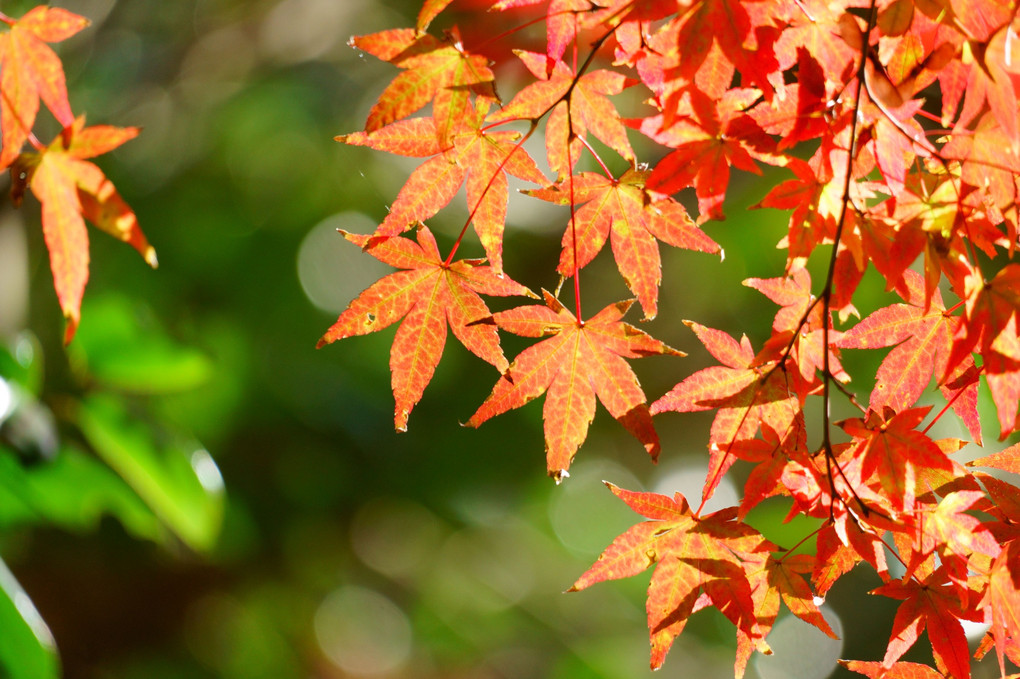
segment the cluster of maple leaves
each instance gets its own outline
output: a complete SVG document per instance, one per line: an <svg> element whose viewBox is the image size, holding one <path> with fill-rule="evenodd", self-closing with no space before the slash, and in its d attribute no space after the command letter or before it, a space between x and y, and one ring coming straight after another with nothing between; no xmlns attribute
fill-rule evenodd
<svg viewBox="0 0 1020 679"><path fill-rule="evenodd" d="M12 202L18 206L29 189L41 204L42 228L49 255L57 297L66 320L65 343L72 340L80 319L80 307L89 272L88 236L84 220L136 248L152 268L157 265L155 252L140 229L136 217L101 170L87 159L106 153L138 135L138 128L119 128L103 125L86 127L84 114L76 117L69 102L62 61L47 43L58 43L78 33L89 24L87 19L59 7L37 6L17 20L0 13L0 23L9 29L0 33L0 170L10 168L12 183ZM42 143L34 133L41 100L60 128L50 144Z"/></svg>
<svg viewBox="0 0 1020 679"><path fill-rule="evenodd" d="M390 357L397 429L404 430L439 361L449 326L457 340L500 372L491 394L465 424L473 427L543 395L548 472L558 480L564 476L594 417L596 398L655 458L661 449L652 416L667 412L713 411L707 477L700 506L693 511L686 498L609 488L645 520L616 538L572 590L654 568L646 602L654 669L693 613L714 605L735 625L737 640L735 675L740 678L753 651L770 653L767 637L783 602L793 614L833 636L816 603L839 578L864 561L886 582L873 593L901 600L883 660L843 664L867 677L970 677L970 653L961 620L988 624L977 657L994 648L1003 677L1009 661L1020 664L1020 491L998 472L1020 473L1020 446L962 464L953 457L968 442L929 436L931 424L951 407L980 446L977 400L981 375L992 394L1003 439L1016 430L1020 391L1020 264L1011 261L1018 239L1020 24L1015 0L502 0L472 4L527 24L545 20L545 51L514 50L526 79L507 102L498 97L488 34L465 40L454 26L435 36L426 29L452 0L425 0L415 26L355 37L350 44L401 69L370 111L364 131L339 136L339 142L425 159L408 179L373 235L342 234L366 253L398 269L361 293L320 340L321 345L399 322ZM713 254L720 248L699 226L722 218L731 167L761 175L763 165L785 168L793 177L772 187L757 206L790 210L786 269L779 277L744 281L779 306L769 338L759 350L723 331L687 322L719 365L690 374L650 406L626 359L679 352L622 320L635 300L614 303L588 318L581 315L581 272L609 240L617 266L647 320L657 315L660 276L659 242ZM570 207L557 273L573 282L573 301L533 293L502 271L502 247L510 176L538 185L525 194ZM774 495L790 498L790 512L822 519L809 554L778 547L743 521L750 509ZM878 309L844 330L835 327L857 316L853 294L870 262L903 301ZM889 348L870 394L853 392L839 359L843 350ZM445 257L425 223L453 200L463 184L470 217ZM704 504L737 459L750 469L739 506L703 515ZM809 448L804 408L809 396L823 397L821 446ZM637 162L628 129L662 145L665 154L652 168ZM624 119L609 97L640 87L646 114ZM540 340L509 363L500 349L497 330ZM524 295L540 301L491 314L479 295ZM926 630L936 667L899 661ZM488 259L455 260L457 249L472 224ZM862 412L857 418L831 423L828 408L837 391ZM537 131L543 131L549 179L522 146ZM917 403L934 379L948 406L935 415ZM629 169L616 177L601 159L592 138L627 162ZM829 262L825 281L812 281L805 264L814 256ZM687 188L697 197L696 219L673 196ZM575 170L586 153L602 171ZM959 300L947 309L942 291Z"/></svg>
<svg viewBox="0 0 1020 679"><path fill-rule="evenodd" d="M399 191L384 222L371 234L342 234L367 253L399 270L370 286L344 311L319 344L379 330L400 321L390 358L397 429L404 430L440 359L448 331L500 374L491 393L466 423L473 427L543 395L547 469L558 480L565 476L600 402L656 458L661 448L652 417L667 412L715 411L701 505L693 510L684 497L610 489L645 519L615 539L572 590L653 568L647 606L653 667L658 667L693 612L716 606L737 629L736 675L740 677L753 651L769 652L767 638L781 607L832 635L816 604L844 574L866 561L885 581L874 593L901 600L883 660L844 664L867 677L970 677L970 655L961 620L988 624L978 657L994 649L1004 677L1008 660L1020 665L1020 490L999 473L1020 473L1020 445L962 464L954 457L968 442L929 436L931 425L951 407L980 446L977 399L982 374L995 404L1001 439L1017 430L1020 395L1020 265L1012 261L1018 239L1020 26L1015 0L504 0L474 4L512 17L532 8L548 27L545 51L515 51L527 80L507 102L497 96L495 73L482 44L470 46L453 27L436 36L426 30L453 0L425 0L415 27L355 37L351 44L401 69L372 108L364 131L337 137L342 142L424 159ZM136 136L137 128L89 127L70 108L61 62L49 46L79 32L88 21L66 10L39 6L16 20L1 14L0 53L0 168L10 168L14 203L30 189L42 206L42 224L69 342L77 326L88 269L87 219L157 263L132 211L91 159ZM723 331L687 323L719 365L694 372L650 405L626 359L679 352L622 320L636 300L646 320L658 313L660 243L713 254L721 250L699 226L722 218L731 167L761 175L762 165L786 168L794 177L773 186L758 206L791 210L783 275L744 281L780 307L762 349ZM570 207L557 273L573 282L573 312L551 292L536 294L504 273L502 250L510 176L536 185L527 195ZM789 498L790 512L822 519L808 555L774 545L743 520L751 509L774 495ZM633 299L612 304L587 318L581 312L581 273L608 242ZM901 300L839 331L855 315L854 293L870 262ZM870 395L855 393L839 361L842 350L888 348ZM425 223L452 201L464 185L469 218L445 257ZM704 515L703 506L737 459L749 469L740 506ZM624 119L608 97L640 87L649 113ZM627 128L662 146L666 153L651 169L637 161ZM823 401L821 445L809 449L804 406L811 395ZM541 340L509 362L499 346L499 331ZM936 667L899 661L926 630ZM861 417L831 423L828 408L836 390L861 411ZM540 300L492 314L479 295L523 296ZM41 100L60 128L48 145L34 135ZM454 259L472 224L487 260ZM541 129L551 180L522 145ZM916 404L933 380L948 404L936 415ZM619 177L607 169L592 138L630 165ZM805 265L813 256L828 262L825 281L812 281ZM696 219L673 196L688 188L697 197ZM601 171L575 170L586 153Z"/></svg>

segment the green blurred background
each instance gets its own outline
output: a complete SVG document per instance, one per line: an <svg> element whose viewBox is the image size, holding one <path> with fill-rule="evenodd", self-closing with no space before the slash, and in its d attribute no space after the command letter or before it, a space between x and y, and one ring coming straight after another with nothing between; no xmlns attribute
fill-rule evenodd
<svg viewBox="0 0 1020 679"><path fill-rule="evenodd" d="M388 269L336 236L335 228L368 233L380 220L414 163L333 142L333 136L360 129L374 100L396 70L346 46L348 36L412 24L414 0L176 0L159 4L127 0L67 0L57 3L92 19L91 27L62 46L73 107L94 123L143 126L141 137L98 161L134 209L161 262L153 273L133 251L92 229L92 266L79 336L66 351L35 202L0 209L0 552L10 571L0 567L0 677L44 678L57 671L29 598L56 639L65 676L103 679L407 677L421 678L634 677L648 674L643 602L647 576L570 595L561 594L613 538L637 519L599 483L700 497L709 416L669 415L656 419L665 446L659 466L650 464L638 444L601 410L568 480L558 488L545 476L540 407L537 403L469 431L459 426L487 394L498 375L452 341L405 434L394 434L387 362L392 330L314 350L316 340L354 296ZM692 356L638 360L634 365L651 400L709 360L681 319L750 335L759 348L776 307L739 280L780 275L785 256L774 248L788 217L773 211L746 211L768 188L738 177L731 188L727 222L705 227L725 247L726 259L665 249L661 317L643 328ZM843 648L785 618L773 635L776 657L751 664L750 677L824 677L836 658L880 659L896 604L861 599L878 582L861 571L837 585L827 605L846 634ZM553 288L564 211L515 196L508 231L506 269L531 288ZM721 616L708 611L695 617L658 676L732 677L734 632ZM587 312L628 294L605 252L583 276ZM774 500L755 512L752 520L775 541L789 547L814 527L805 521L781 524L787 504ZM431 225L446 250L466 216L462 197ZM878 357L854 356L847 361L872 376ZM737 500L736 485L722 486L717 507ZM35 3L4 2L3 11L17 17ZM525 345L504 340L510 357ZM869 277L865 294L879 295Z"/></svg>

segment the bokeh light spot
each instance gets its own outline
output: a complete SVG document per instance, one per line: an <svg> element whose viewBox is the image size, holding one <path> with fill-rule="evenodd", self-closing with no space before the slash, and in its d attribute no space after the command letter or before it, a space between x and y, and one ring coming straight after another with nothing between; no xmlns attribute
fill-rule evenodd
<svg viewBox="0 0 1020 679"><path fill-rule="evenodd" d="M559 540L567 547L585 555L598 554L613 537L633 523L634 514L608 491L602 481L607 480L621 487L629 489L640 489L640 483L631 472L619 464L608 462L597 463L576 467L571 478L563 483L552 496L549 508L550 522Z"/></svg>
<svg viewBox="0 0 1020 679"><path fill-rule="evenodd" d="M700 504L704 485L706 481L706 468L698 464L679 462L668 466L664 465L654 488L654 492L672 497L676 492L680 492L687 500L693 510ZM704 515L724 508L738 505L741 500L736 488L729 476L724 476L703 510Z"/></svg>
<svg viewBox="0 0 1020 679"><path fill-rule="evenodd" d="M766 639L774 652L772 656L755 655L755 668L762 679L787 679L792 676L801 679L826 679L836 667L843 648L843 630L840 618L831 608L823 605L820 609L823 616L839 639L832 639L815 627L792 615L783 618L774 627Z"/></svg>
<svg viewBox="0 0 1020 679"><path fill-rule="evenodd" d="M353 233L372 233L377 225L364 214L357 212L344 212L332 216L319 223L306 235L299 249L297 264L299 279L306 296L317 308L334 313L342 312L351 300L370 284L392 271L392 268L365 254L355 245L346 241L336 230L341 229Z"/></svg>
<svg viewBox="0 0 1020 679"><path fill-rule="evenodd" d="M354 553L368 566L381 573L394 578L409 576L420 571L435 554L445 532L438 519L424 507L411 501L392 498L382 498L373 501L362 507L354 517L351 527L351 540Z"/></svg>
<svg viewBox="0 0 1020 679"><path fill-rule="evenodd" d="M319 607L315 615L314 626L317 639L324 653L340 669L350 674L361 676L381 675L395 671L403 665L411 654L412 636L410 622L402 610L388 598L376 591L356 586L346 585L329 594Z"/></svg>

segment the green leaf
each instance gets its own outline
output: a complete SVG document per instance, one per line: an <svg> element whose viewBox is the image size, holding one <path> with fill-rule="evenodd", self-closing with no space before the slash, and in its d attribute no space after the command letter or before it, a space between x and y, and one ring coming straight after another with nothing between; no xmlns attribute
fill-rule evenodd
<svg viewBox="0 0 1020 679"><path fill-rule="evenodd" d="M7 679L55 679L60 676L58 656L52 634L28 596L2 560L0 560L0 627L3 631L3 641L0 645L0 675Z"/></svg>
<svg viewBox="0 0 1020 679"><path fill-rule="evenodd" d="M26 466L17 459L11 450L0 446L0 526L27 524L55 524L73 531L86 531L95 529L104 514L116 517L130 534L157 541L164 532L159 520L126 483L97 459L74 447L64 446L52 460Z"/></svg>
<svg viewBox="0 0 1020 679"><path fill-rule="evenodd" d="M78 423L87 440L101 457L125 480L170 530L193 549L205 551L211 548L219 532L223 513L223 479L209 453L196 444L186 445L171 436L157 438L157 428L131 414L121 399L108 395L89 395L79 406Z"/></svg>
<svg viewBox="0 0 1020 679"><path fill-rule="evenodd" d="M125 298L109 296L86 305L89 321L80 328L76 338L86 372L104 385L132 393L149 394L175 393L194 389L206 383L211 376L213 367L211 361L203 353L191 348L180 346L169 338L143 308L139 308Z"/></svg>

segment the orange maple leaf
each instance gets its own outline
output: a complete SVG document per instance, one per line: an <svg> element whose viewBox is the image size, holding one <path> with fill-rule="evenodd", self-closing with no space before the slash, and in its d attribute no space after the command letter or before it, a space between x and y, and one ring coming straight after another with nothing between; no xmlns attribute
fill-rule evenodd
<svg viewBox="0 0 1020 679"><path fill-rule="evenodd" d="M416 28L419 33L424 32L433 19L445 9L453 0L424 0L416 21Z"/></svg>
<svg viewBox="0 0 1020 679"><path fill-rule="evenodd" d="M775 351L767 348L756 357L748 339L744 335L739 343L725 332L687 321L687 325L693 330L709 352L724 365L707 367L687 377L651 405L651 412L656 415L665 412L695 412L718 409L711 428L709 473L703 491L704 502L711 497L725 473L735 461L734 448L736 444L752 440L759 429L770 428L780 441L793 442L804 427L801 406L787 370L769 367L778 357Z"/></svg>
<svg viewBox="0 0 1020 679"><path fill-rule="evenodd" d="M570 174L571 169L579 158L584 139L589 131L597 138L633 164L635 157L619 114L607 96L621 93L631 83L623 74L603 69L588 72L578 77L563 61L556 61L547 73L548 58L544 55L523 51L516 51L528 70L539 80L519 91L506 106L489 116L488 123L494 124L516 120L537 120L551 111L546 130L546 142L549 165L561 180Z"/></svg>
<svg viewBox="0 0 1020 679"><path fill-rule="evenodd" d="M60 59L46 44L64 40L74 35L90 23L87 19L60 8L40 6L32 9L19 20L4 19L11 27L9 32L0 35L0 122L3 132L0 154L0 169L8 167L18 156L34 125L41 98L63 128L69 126L75 121L68 100L64 71Z"/></svg>
<svg viewBox="0 0 1020 679"><path fill-rule="evenodd" d="M926 303L923 277L912 270L905 270L904 279L908 292L908 304L896 304L877 310L838 338L834 343L836 347L861 349L894 346L879 367L870 402L872 410L880 411L886 406L898 410L911 407L920 397L933 375L938 379L947 374L947 364L959 318L947 314L940 292L936 289L930 300ZM976 409L977 381L964 385L964 398L952 401L955 409L965 421L977 443L982 443ZM962 357L961 370L954 366L952 375L959 374L974 364L969 354ZM942 390L949 399L959 390L946 387Z"/></svg>
<svg viewBox="0 0 1020 679"><path fill-rule="evenodd" d="M503 372L509 366L499 345L498 335L493 326L477 323L491 313L477 293L500 296L521 295L535 296L528 289L505 276L500 276L479 260L462 260L447 264L443 261L432 233L423 225L418 228L417 243L402 237L385 238L339 232L378 260L402 270L389 275L373 284L351 303L318 342L317 348L344 338L378 331L403 318L391 348L390 364L395 405L395 429L405 432L409 414L420 399L438 364L445 344L448 324L462 345Z"/></svg>
<svg viewBox="0 0 1020 679"><path fill-rule="evenodd" d="M945 679L943 674L929 666L910 662L896 662L891 667L887 667L882 663L876 662L852 661L838 660L840 664L848 670L864 675L872 679Z"/></svg>
<svg viewBox="0 0 1020 679"><path fill-rule="evenodd" d="M449 143L449 135L456 123L470 109L470 95L474 91L495 99L492 89L493 73L484 57L467 53L455 29L446 37L442 39L411 29L394 29L373 34L353 37L348 44L404 69L388 85L370 111L366 124L366 131L372 131L410 115L432 102L433 117L436 121L436 138L444 149ZM423 8L423 17L427 18L430 12Z"/></svg>
<svg viewBox="0 0 1020 679"><path fill-rule="evenodd" d="M536 184L545 184L547 180L529 155L515 143L522 137L517 131L487 131L481 127L490 104L480 98L472 115L467 115L450 136L451 146L444 149L436 138L435 118L412 118L398 121L373 131L338 136L335 140L352 145L366 146L404 156L421 157L434 156L417 167L399 192L385 219L375 234L379 236L395 236L411 225L429 219L452 200L461 186L466 184L466 198L474 226L491 264L497 272L502 271L502 245L508 198L508 174Z"/></svg>
<svg viewBox="0 0 1020 679"><path fill-rule="evenodd" d="M749 572L761 572L768 553L776 549L753 528L735 520L737 508L728 508L704 517L693 515L683 494L676 493L673 498L655 493L627 491L607 482L609 489L636 512L651 520L636 524L615 539L588 571L583 574L568 591L579 591L599 582L629 577L655 565L648 593L647 613L651 644L651 668L659 668L675 638L682 632L691 614L710 605L719 608L738 628L738 644L746 647L748 653L738 653L736 676L742 675L752 645L765 650L764 631L758 623Z"/></svg>
<svg viewBox="0 0 1020 679"><path fill-rule="evenodd" d="M568 229L563 236L563 248L557 271L566 278L591 262L611 236L612 250L620 272L641 305L647 320L657 315L658 288L661 280L661 262L656 238L677 247L712 253L721 253L720 246L694 224L681 204L670 198L654 201L643 188L650 172L629 169L616 180L596 173L584 173L567 179L554 187L525 191L529 195L559 204L586 203L574 214L574 232ZM574 254L574 242L578 247L576 260Z"/></svg>
<svg viewBox="0 0 1020 679"><path fill-rule="evenodd" d="M535 305L519 307L494 314L492 320L500 329L526 337L553 336L521 352L496 384L491 394L465 424L475 428L490 418L521 406L549 390L544 406L544 422L548 473L559 481L565 475L577 450L586 437L589 424L594 418L596 397L618 421L640 441L654 460L660 447L645 397L636 377L624 359L660 354L679 356L683 354L621 320L634 300L609 305L587 321L580 321L549 293L544 292L546 306Z"/></svg>
<svg viewBox="0 0 1020 679"><path fill-rule="evenodd" d="M1020 580L1020 543L1013 539L994 561L990 569L988 586L980 605L989 612L991 627L990 631L995 643L1001 675L1005 677L1005 661L1004 656L1012 641L1015 646L1020 635Z"/></svg>
<svg viewBox="0 0 1020 679"><path fill-rule="evenodd" d="M47 147L39 152L22 154L11 167L13 203L19 205L27 186L42 204L42 227L49 254L57 296L66 319L65 344L73 338L80 319L80 306L88 276L89 259L88 240L84 217L102 230L133 246L154 269L157 265L155 251L147 241L138 224L136 216L97 166L85 160L105 153L136 137L140 129L105 126L84 127L84 117L80 117Z"/></svg>

